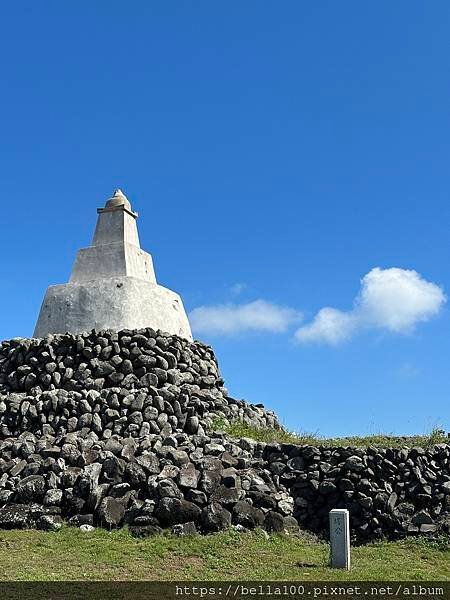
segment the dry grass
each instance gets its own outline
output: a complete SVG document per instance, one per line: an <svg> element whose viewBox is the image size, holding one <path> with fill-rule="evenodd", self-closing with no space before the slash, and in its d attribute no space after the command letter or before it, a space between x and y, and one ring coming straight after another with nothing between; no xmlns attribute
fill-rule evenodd
<svg viewBox="0 0 450 600"><path fill-rule="evenodd" d="M386 434L378 434L374 435L336 438L327 438L311 433L293 432L283 429L266 428L262 429L256 428L237 421L230 423L220 419L213 422L212 430L225 433L235 438L248 438L267 443L273 442L306 445L334 447L343 447L347 446L362 447L373 446L383 448L419 447L428 448L435 444L442 443L450 443L450 439L437 428L426 434L413 436L398 436Z"/></svg>

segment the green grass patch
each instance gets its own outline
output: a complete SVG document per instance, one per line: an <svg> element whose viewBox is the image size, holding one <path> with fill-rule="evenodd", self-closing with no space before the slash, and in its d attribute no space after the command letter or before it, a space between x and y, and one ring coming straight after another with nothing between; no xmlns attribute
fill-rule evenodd
<svg viewBox="0 0 450 600"><path fill-rule="evenodd" d="M249 438L261 442L269 443L273 442L280 443L289 443L303 445L338 447L346 446L365 447L371 446L383 448L419 447L428 448L435 444L442 443L450 443L449 439L440 429L436 428L424 435L408 436L399 436L384 434L378 434L374 435L336 438L328 438L312 433L293 432L286 429L263 428L261 429L236 421L230 423L222 419L216 419L213 423L211 430L225 433L235 438Z"/></svg>
<svg viewBox="0 0 450 600"><path fill-rule="evenodd" d="M437 540L413 539L395 542L377 542L352 549L352 568L350 572L328 568L329 545L306 533L296 536L271 535L267 538L261 531L240 534L232 530L213 535L180 537L168 534L142 539L134 539L126 529L110 532L99 529L87 534L75 528L64 527L61 531L54 533L31 530L0 531L0 578L4 581L30 580L41 581L63 581L69 579L78 581L197 580L388 580L450 580L450 549L447 542Z"/></svg>

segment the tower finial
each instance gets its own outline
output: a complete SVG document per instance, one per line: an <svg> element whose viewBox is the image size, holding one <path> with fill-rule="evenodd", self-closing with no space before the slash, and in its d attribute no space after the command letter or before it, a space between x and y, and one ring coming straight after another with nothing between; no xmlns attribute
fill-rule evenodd
<svg viewBox="0 0 450 600"><path fill-rule="evenodd" d="M122 206L131 211L131 205L129 201L125 195L119 187L114 192L113 197L109 198L105 205L105 208L112 208Z"/></svg>

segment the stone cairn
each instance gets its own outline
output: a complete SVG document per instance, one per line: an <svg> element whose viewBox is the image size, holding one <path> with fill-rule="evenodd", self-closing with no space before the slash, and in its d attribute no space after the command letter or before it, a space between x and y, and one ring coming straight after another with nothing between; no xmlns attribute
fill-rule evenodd
<svg viewBox="0 0 450 600"><path fill-rule="evenodd" d="M239 421L258 428L281 428L274 413L228 396L212 349L201 343L147 328L116 332L109 330L88 333L47 335L44 339L14 339L0 344L0 527L57 530L63 522L87 529L92 526L117 527L127 524L134 536L152 535L170 527L175 533L214 532L233 526L240 530L262 527L269 531L297 532L299 527L326 536L330 508L349 508L353 539L360 542L381 537L395 538L410 534L450 533L450 445L438 444L428 449L417 448L385 449L259 443L249 439L234 439L215 429L214 423Z"/></svg>

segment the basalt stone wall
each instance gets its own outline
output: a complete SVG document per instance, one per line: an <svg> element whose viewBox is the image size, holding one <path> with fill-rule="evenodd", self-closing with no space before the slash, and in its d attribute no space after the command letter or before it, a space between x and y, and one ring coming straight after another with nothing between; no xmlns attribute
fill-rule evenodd
<svg viewBox="0 0 450 600"><path fill-rule="evenodd" d="M261 407L228 397L211 347L148 330L50 336L42 340L15 339L0 344L0 527L33 527L57 529L65 519L73 525L129 526L136 535L148 535L170 526L180 533L192 531L217 531L233 525L241 529L261 526L270 531L295 531L298 526L326 536L330 508L349 508L353 540L364 541L384 536L394 538L410 534L450 533L450 445L440 444L428 449L338 448L259 443L246 439L236 440L210 429L215 419L240 420L258 427L280 427L275 415Z"/></svg>
<svg viewBox="0 0 450 600"><path fill-rule="evenodd" d="M230 398L223 384L213 350L208 346L148 329L116 332L108 331L77 335L72 334L49 336L43 339L14 339L0 344L0 436L5 437L27 431L63 435L67 432L89 430L106 439L113 433L123 436L140 436L151 433L167 435L179 429L192 434L205 432L215 419L239 420L258 427L280 427L275 415L261 406Z"/></svg>
<svg viewBox="0 0 450 600"><path fill-rule="evenodd" d="M118 526L127 523L135 535L151 535L173 525L177 531L213 532L235 525L242 529L262 526L271 531L299 529L292 515L295 503L282 483L275 482L262 457L262 452L243 440L237 442L220 435L189 435L183 432L166 436L151 434L138 438L124 438L114 435L107 440L98 440L95 432L71 432L57 439L47 434L38 438L30 433L23 433L17 438L8 438L0 442L0 528L31 527L56 530L65 518L71 525L87 525Z"/></svg>
<svg viewBox="0 0 450 600"><path fill-rule="evenodd" d="M135 535L151 535L171 526L178 532L215 532L233 525L243 530L260 526L269 531L295 532L299 527L326 536L328 529L328 510L338 507L350 509L352 540L362 542L382 537L393 539L408 535L450 533L450 486L449 465L450 445L437 445L428 450L416 448L398 450L343 448L264 444L245 439L236 440L217 432L210 435L190 435L185 432L124 438L115 434L105 440L86 430L57 437L27 433L0 441L0 527L35 527L56 530L64 519L73 525L121 526L126 523Z"/></svg>
<svg viewBox="0 0 450 600"><path fill-rule="evenodd" d="M450 444L437 444L427 449L419 448L383 449L371 447L362 449L353 447L344 448L285 445L267 445L264 449L263 456L275 484L281 484L289 490L294 502L294 515L302 527L318 533L325 533L328 528L328 513L333 508L345 508L349 510L352 533L355 540L362 541L384 537L396 538L411 534L450 533Z"/></svg>

